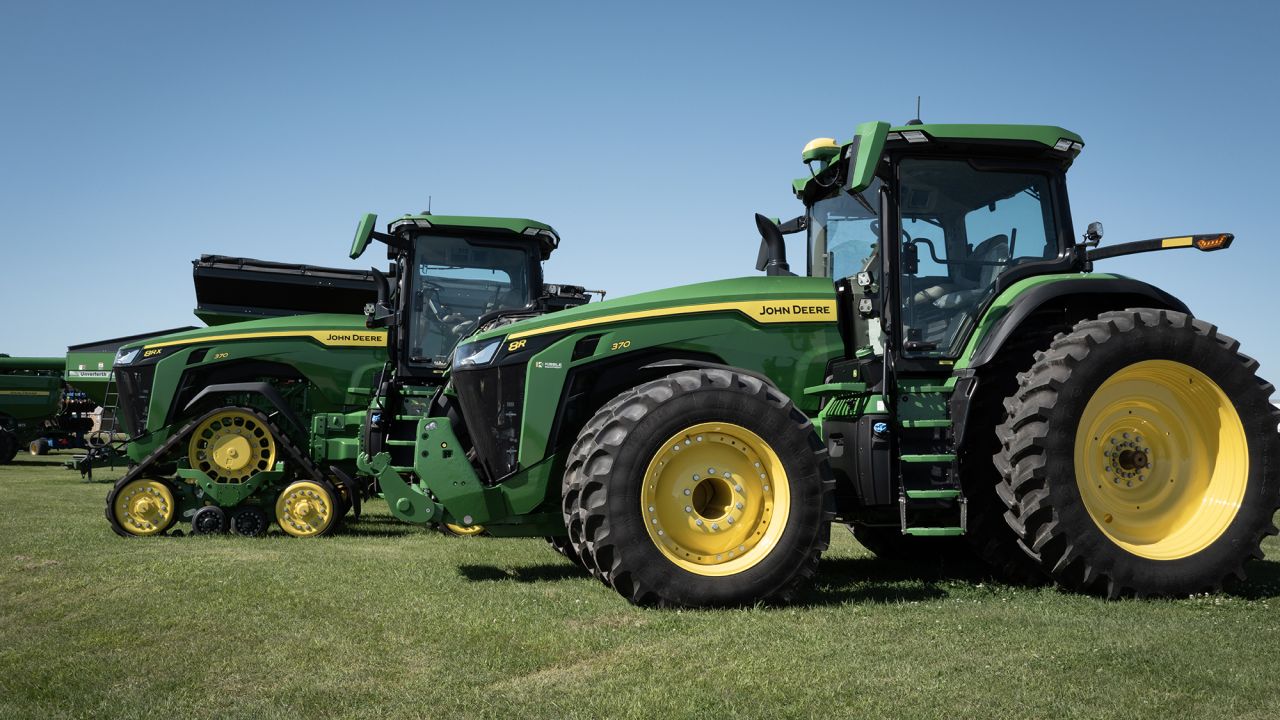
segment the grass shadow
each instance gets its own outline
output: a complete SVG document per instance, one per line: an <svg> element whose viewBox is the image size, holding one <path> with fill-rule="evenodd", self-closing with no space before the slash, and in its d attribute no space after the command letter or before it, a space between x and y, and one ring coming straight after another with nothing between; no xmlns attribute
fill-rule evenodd
<svg viewBox="0 0 1280 720"><path fill-rule="evenodd" d="M1280 597L1280 562L1269 560L1258 560L1246 563L1244 568L1247 575L1247 580L1227 588L1226 595L1248 600L1262 600Z"/></svg>
<svg viewBox="0 0 1280 720"><path fill-rule="evenodd" d="M525 583L555 582L586 578L586 574L581 568L565 563L545 563L537 565L521 566L459 565L458 573L471 582L488 582L508 580Z"/></svg>
<svg viewBox="0 0 1280 720"><path fill-rule="evenodd" d="M796 604L811 606L837 605L848 603L863 603L876 604L936 600L945 598L949 594L941 583L952 580L978 582L985 579L980 567L960 563L948 564L893 561L871 557L822 559L814 584L802 592L796 599Z"/></svg>
<svg viewBox="0 0 1280 720"><path fill-rule="evenodd" d="M362 519L356 524L347 524L335 532L334 537L352 537L385 538L398 537L423 533L423 529L417 526L400 523L393 523L371 522L366 519Z"/></svg>

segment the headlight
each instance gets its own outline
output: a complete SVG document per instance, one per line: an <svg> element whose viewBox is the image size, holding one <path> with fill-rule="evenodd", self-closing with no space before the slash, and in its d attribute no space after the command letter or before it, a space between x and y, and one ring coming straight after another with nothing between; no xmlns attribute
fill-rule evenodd
<svg viewBox="0 0 1280 720"><path fill-rule="evenodd" d="M136 358L140 351L140 347L128 350L122 349L117 351L113 362L113 366L120 365L125 365L130 363Z"/></svg>
<svg viewBox="0 0 1280 720"><path fill-rule="evenodd" d="M457 368L488 364L495 356L502 342L502 338L494 338L494 339L479 341L462 345L455 350L453 366Z"/></svg>

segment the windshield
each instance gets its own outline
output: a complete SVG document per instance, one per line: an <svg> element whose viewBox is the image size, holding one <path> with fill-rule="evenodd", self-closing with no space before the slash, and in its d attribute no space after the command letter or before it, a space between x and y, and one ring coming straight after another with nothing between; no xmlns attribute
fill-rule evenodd
<svg viewBox="0 0 1280 720"><path fill-rule="evenodd" d="M525 308L534 302L532 286L536 261L525 248L486 244L458 237L420 236L415 243L414 263L412 267L411 314L409 337L410 361L444 366L458 341L473 331L477 319L496 310Z"/></svg>
<svg viewBox="0 0 1280 720"><path fill-rule="evenodd" d="M873 258L879 238L876 210L879 206L878 191L881 183L878 178L860 194L862 202L852 194L842 191L835 196L815 203L810 210L809 233L809 275L815 277L845 278L865 270Z"/></svg>

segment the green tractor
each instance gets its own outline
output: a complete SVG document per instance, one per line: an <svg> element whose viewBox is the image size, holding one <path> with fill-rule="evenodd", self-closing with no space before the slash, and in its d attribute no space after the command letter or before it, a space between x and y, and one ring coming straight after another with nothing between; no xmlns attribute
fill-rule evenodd
<svg viewBox="0 0 1280 720"><path fill-rule="evenodd" d="M1064 176L1084 145L1075 133L1049 126L907 124L860 124L852 142L816 141L804 150L812 175L794 186L806 213L781 225L759 215L761 276L722 280L651 292L531 318L483 317L452 354L445 383L417 349L441 316L430 300L438 291L420 259L433 240L418 234L377 235L367 223L357 235L353 258L373 239L383 240L398 269L396 286L369 313L369 325L388 329L391 366L376 387L357 467L377 480L393 515L407 522L485 526L492 535L548 536L553 546L635 604L714 606L786 600L815 572L833 521L847 525L879 553L903 557L970 545L1004 578L1039 581L1109 597L1189 594L1219 589L1256 556L1279 504L1277 412L1255 362L1173 296L1139 280L1093 271L1095 261L1124 254L1180 248L1214 251L1230 246L1231 234L1175 236L1100 248L1100 224L1076 240ZM808 256L801 276L789 270L783 234L807 232Z"/></svg>
<svg viewBox="0 0 1280 720"><path fill-rule="evenodd" d="M134 465L114 486L107 497L106 517L114 531L123 536L160 536L185 519L197 535L230 530L249 537L264 534L274 521L287 534L305 538L328 534L375 489L352 476L371 395L385 372L388 342L396 344L405 335L367 327L364 316L331 312L296 314L301 309L346 308L368 289L371 312L385 306L386 276L375 270L368 274L208 255L196 262L197 314L215 325L123 346L113 360L119 398L116 412L129 438L127 452ZM477 321L503 312L532 313L587 301L579 287L543 285L540 266L559 242L551 227L529 220L409 215L393 224L390 236L373 232L374 216L363 219L360 234L399 243L421 236L416 262L403 268L423 289L414 299L413 342L403 346L416 378L429 387L439 386L454 342L472 331Z"/></svg>

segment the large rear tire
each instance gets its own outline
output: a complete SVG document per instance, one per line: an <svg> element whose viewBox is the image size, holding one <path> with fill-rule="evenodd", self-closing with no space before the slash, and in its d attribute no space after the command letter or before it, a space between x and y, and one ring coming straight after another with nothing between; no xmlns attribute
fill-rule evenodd
<svg viewBox="0 0 1280 720"><path fill-rule="evenodd" d="M1274 387L1255 376L1257 362L1238 352L1239 343L1218 333L1216 327L1171 310L1140 309L1105 313L1055 340L1021 381L1017 392L1006 402L1007 419L997 432L1004 441L995 461L1005 474L1000 494L1011 508L1007 519L1030 554L1064 587L1109 596L1179 596L1221 589L1228 581L1244 578L1244 562L1262 556L1261 539L1278 531L1271 521L1280 504L1278 411L1269 401Z"/></svg>
<svg viewBox="0 0 1280 720"><path fill-rule="evenodd" d="M710 369L675 373L623 393L601 409L584 430L568 471L565 515L574 547L586 567L634 604L697 607L785 601L815 572L819 557L828 545L834 484L822 444L807 417L780 391L758 378L728 370Z"/></svg>

